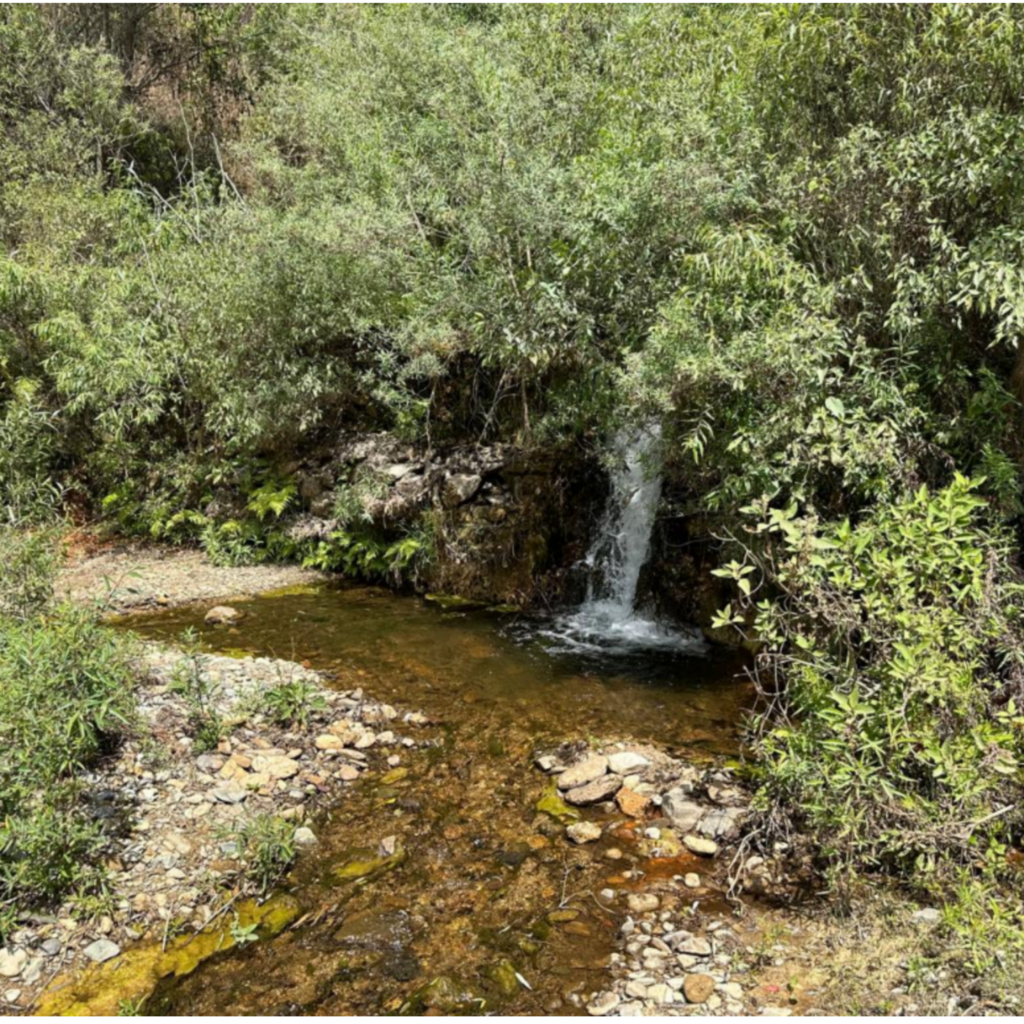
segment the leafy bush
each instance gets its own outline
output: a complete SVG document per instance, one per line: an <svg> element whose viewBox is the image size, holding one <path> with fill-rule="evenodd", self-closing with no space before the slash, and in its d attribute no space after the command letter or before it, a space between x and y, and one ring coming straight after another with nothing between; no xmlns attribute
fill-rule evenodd
<svg viewBox="0 0 1024 1024"><path fill-rule="evenodd" d="M911 497L885 505L857 523L821 524L813 517L761 503L751 508L758 553L719 571L737 581L743 599L721 619L736 624L753 611L753 630L762 645L759 672L761 681L784 680L784 690L773 693L773 711L762 719L757 748L766 795L776 811L806 823L820 840L822 854L863 866L895 868L924 877L939 865L983 861L996 871L1005 870L1007 845L1024 825L1021 809L1024 712L1020 705L1024 675L1024 586L1007 567L1009 538L987 526L987 503L977 496L979 484L958 475L950 486L934 493L923 487Z"/></svg>
<svg viewBox="0 0 1024 1024"><path fill-rule="evenodd" d="M130 650L123 639L99 626L87 611L66 606L45 606L56 562L51 538L22 538L0 532L0 542L6 557L0 560L0 594L4 594L4 614L0 616L0 905L13 912L6 923L0 918L0 930L8 926L13 913L99 886L103 879L96 862L103 845L103 834L84 809L76 774L112 748L133 725L132 669Z"/></svg>

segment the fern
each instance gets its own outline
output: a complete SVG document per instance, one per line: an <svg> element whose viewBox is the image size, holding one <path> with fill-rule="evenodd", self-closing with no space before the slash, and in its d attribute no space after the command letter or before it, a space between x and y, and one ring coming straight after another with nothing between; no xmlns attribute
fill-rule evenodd
<svg viewBox="0 0 1024 1024"><path fill-rule="evenodd" d="M295 485L290 483L283 486L278 486L273 482L268 482L252 492L246 507L250 511L256 514L257 518L262 522L271 514L276 520L289 508L297 494L297 489Z"/></svg>

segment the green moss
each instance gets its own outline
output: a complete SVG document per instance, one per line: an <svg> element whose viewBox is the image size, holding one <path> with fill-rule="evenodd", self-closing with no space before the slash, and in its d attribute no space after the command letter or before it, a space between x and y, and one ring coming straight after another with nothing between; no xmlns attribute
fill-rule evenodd
<svg viewBox="0 0 1024 1024"><path fill-rule="evenodd" d="M74 974L58 976L41 996L36 1013L41 1016L117 1016L119 1004L125 1000L139 1001L148 995L163 978L183 977L191 973L206 959L233 947L232 925L236 924L234 915L225 915L207 929L193 936L182 936L163 948L160 942L145 943L133 947L106 963L94 965ZM299 916L299 904L291 896L281 895L260 905L246 900L235 908L238 928L243 929L255 923L263 940L281 932Z"/></svg>
<svg viewBox="0 0 1024 1024"><path fill-rule="evenodd" d="M321 586L314 584L293 584L295 585L285 586L264 592L259 595L260 599L270 599L282 597L310 595L316 594L320 592Z"/></svg>
<svg viewBox="0 0 1024 1024"><path fill-rule="evenodd" d="M331 875L337 882L344 883L368 879L389 872L404 862L407 856L405 849L400 844L391 856L357 855L332 870Z"/></svg>
<svg viewBox="0 0 1024 1024"><path fill-rule="evenodd" d="M502 999L507 999L514 997L519 992L519 984L515 968L509 960L503 960L487 968L486 975L488 980Z"/></svg>
<svg viewBox="0 0 1024 1024"><path fill-rule="evenodd" d="M560 795L556 785L552 783L537 802L536 807L537 811L548 815L562 823L571 822L579 820L581 814L566 804Z"/></svg>

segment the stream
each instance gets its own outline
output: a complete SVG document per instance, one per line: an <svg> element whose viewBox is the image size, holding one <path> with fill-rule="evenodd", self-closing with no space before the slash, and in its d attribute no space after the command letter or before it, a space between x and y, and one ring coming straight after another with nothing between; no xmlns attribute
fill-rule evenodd
<svg viewBox="0 0 1024 1024"><path fill-rule="evenodd" d="M301 923L278 936L212 958L188 978L166 983L147 1004L148 1013L201 1014L577 1013L573 995L599 989L623 910L599 895L609 887L624 893L654 874L683 873L688 865L647 862L626 820L595 809L586 814L607 827L600 842L579 848L565 843L560 823L536 809L549 783L531 764L536 747L589 738L651 742L671 753L699 758L735 754L750 693L739 654L706 647L692 635L680 634L671 642L567 643L564 620L532 620L485 610L450 608L378 588L327 585L246 600L244 623L228 629L203 624L203 609L192 607L130 616L124 624L146 638L175 641L191 627L205 650L222 653L269 655L308 663L399 707L423 711L435 721L433 745L403 754L401 772L362 778L312 824L320 841L283 883L303 909ZM376 863L378 846L395 836L405 860Z"/></svg>

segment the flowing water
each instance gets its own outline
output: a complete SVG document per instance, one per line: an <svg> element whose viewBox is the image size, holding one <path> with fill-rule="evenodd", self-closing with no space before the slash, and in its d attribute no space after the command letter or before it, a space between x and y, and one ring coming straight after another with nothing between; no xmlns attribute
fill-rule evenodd
<svg viewBox="0 0 1024 1024"><path fill-rule="evenodd" d="M577 610L554 620L543 632L555 650L600 652L605 651L646 656L654 646L700 653L705 645L697 631L669 627L644 614L638 603L637 588L642 569L648 560L652 533L661 494L661 478L658 457L661 430L655 425L620 432L612 447L611 486L608 501L584 564L589 576L587 598Z"/></svg>
<svg viewBox="0 0 1024 1024"><path fill-rule="evenodd" d="M301 924L267 941L215 957L189 978L165 986L148 1005L151 1011L173 1014L368 1014L440 1012L574 1013L573 995L601 989L618 922L616 907L598 894L609 885L620 892L660 873L682 873L696 865L647 859L629 821L591 810L606 828L602 840L585 848L566 845L559 823L537 807L549 783L530 764L536 746L590 739L647 741L692 758L736 753L743 711L752 698L736 654L708 648L696 632L669 628L642 614L636 588L648 551L661 488L656 460L659 432L649 429L618 437L610 498L586 564L590 580L587 600L575 613L546 621L441 606L376 588L326 586L247 601L244 624L227 630L205 625L201 608L130 617L129 626L146 637L174 640L191 628L208 650L285 657L330 672L343 688L361 684L373 697L426 713L438 722L432 746L403 754L403 777L365 775L315 825L320 842L284 883L303 908ZM383 839L395 835L408 857L364 874ZM621 847L621 860L607 858L611 846ZM358 878L344 876L355 864Z"/></svg>
<svg viewBox="0 0 1024 1024"><path fill-rule="evenodd" d="M303 592L247 600L245 621L233 629L205 626L201 608L131 616L126 624L147 638L174 639L191 626L208 650L273 655L307 662L337 675L339 687L361 685L374 696L437 718L436 746L402 755L408 776L392 783L365 776L313 825L321 841L285 882L308 916L303 924L275 938L215 957L190 977L168 985L147 1004L150 1011L177 1014L468 1012L542 1013L575 1012L567 996L600 988L617 923L616 911L596 896L603 887L629 888L623 869L667 870L644 860L630 830L621 823L597 844L583 848L567 846L553 820L535 810L548 782L530 764L536 745L590 737L653 741L675 752L701 757L736 753L743 710L751 700L737 655L678 643L639 648L552 647L550 624L483 611L447 611L422 600L376 588L326 586ZM391 872L341 884L333 871L339 866L371 855L383 838L396 834L409 857ZM614 864L602 856L614 844L626 854Z"/></svg>

